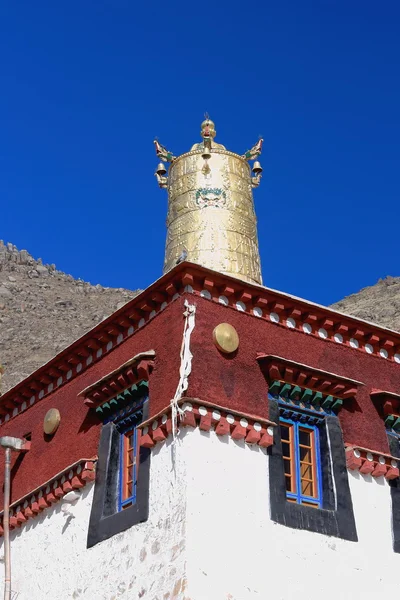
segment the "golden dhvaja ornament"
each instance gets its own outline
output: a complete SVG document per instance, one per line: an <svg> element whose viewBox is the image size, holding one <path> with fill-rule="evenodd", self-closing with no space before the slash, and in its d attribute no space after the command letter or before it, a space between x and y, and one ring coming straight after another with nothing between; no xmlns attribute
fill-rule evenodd
<svg viewBox="0 0 400 600"><path fill-rule="evenodd" d="M181 261L186 260L250 282L262 284L256 222L252 190L259 185L262 169L257 159L261 153L262 139L242 156L229 151L222 145L213 141L216 134L214 122L207 118L201 125L202 142L193 145L190 151L176 157L155 140L156 153L160 160L171 163L168 171L161 161L155 173L159 186L168 190L167 236L164 267L164 274ZM252 174L248 161L255 160Z"/></svg>

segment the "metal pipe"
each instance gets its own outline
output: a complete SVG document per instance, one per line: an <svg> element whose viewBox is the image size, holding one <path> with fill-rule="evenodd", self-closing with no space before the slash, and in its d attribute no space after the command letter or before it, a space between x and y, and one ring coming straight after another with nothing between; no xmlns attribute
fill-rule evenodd
<svg viewBox="0 0 400 600"><path fill-rule="evenodd" d="M4 512L3 517L4 539L4 563L5 567L4 590L4 600L11 600L11 570L10 547L10 534L9 525L10 503L10 490L11 468L11 451L13 450L17 452L27 452L30 448L31 443L27 440L8 436L0 437L0 446L5 448L5 464L4 487Z"/></svg>
<svg viewBox="0 0 400 600"><path fill-rule="evenodd" d="M11 447L5 447L5 465L4 488L4 515L3 519L4 537L5 578L4 585L4 600L11 600L11 572L10 549L9 511L10 497L10 476L11 454Z"/></svg>

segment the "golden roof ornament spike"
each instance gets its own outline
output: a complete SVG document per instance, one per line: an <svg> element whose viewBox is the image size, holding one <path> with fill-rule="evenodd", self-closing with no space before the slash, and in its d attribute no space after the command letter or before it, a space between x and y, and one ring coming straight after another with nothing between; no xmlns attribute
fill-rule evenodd
<svg viewBox="0 0 400 600"><path fill-rule="evenodd" d="M208 117L202 122L201 127L201 136L205 141L206 139L212 141L216 135L215 125L213 121L211 121Z"/></svg>
<svg viewBox="0 0 400 600"><path fill-rule="evenodd" d="M263 138L260 137L260 138L256 144L249 150L245 152L245 154L241 156L246 160L254 160L259 156L261 155L262 150Z"/></svg>
<svg viewBox="0 0 400 600"><path fill-rule="evenodd" d="M191 149L191 151L198 150L205 148L220 148L225 149L225 146L222 145L215 142L214 139L216 135L215 123L209 118L206 112L206 119L202 122L200 134L203 140L201 143L194 144Z"/></svg>
<svg viewBox="0 0 400 600"><path fill-rule="evenodd" d="M156 151L161 161L170 162L168 174L163 164L158 166L155 174L160 186L168 189L167 235L164 268L165 273L174 267L178 261L187 260L249 282L262 283L256 221L252 191L260 182L262 168L257 160L253 167L253 175L247 161L258 157L261 152L262 140L243 156L229 151L221 144L215 142L216 132L215 124L207 115L201 126L201 135L202 141L193 145L190 151L175 157L156 141Z"/></svg>
<svg viewBox="0 0 400 600"><path fill-rule="evenodd" d="M157 156L162 161L171 162L175 159L174 155L163 146L159 143L157 139L155 139L154 142L155 147Z"/></svg>

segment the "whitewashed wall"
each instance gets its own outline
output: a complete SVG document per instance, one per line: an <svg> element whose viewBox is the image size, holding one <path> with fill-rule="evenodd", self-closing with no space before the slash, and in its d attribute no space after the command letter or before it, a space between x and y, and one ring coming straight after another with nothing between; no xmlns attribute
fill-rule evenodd
<svg viewBox="0 0 400 600"><path fill-rule="evenodd" d="M153 453L151 469L151 496L149 521L86 550L86 538L93 488L88 485L73 510L75 517L67 522L59 504L45 512L12 535L13 588L17 593L15 600L71 599L100 600L260 600L322 599L353 600L359 597L368 600L399 589L396 582L400 556L393 553L391 535L391 504L389 486L384 480L356 474L349 474L359 540L354 543L274 524L269 518L268 484L268 459L265 450L197 430L185 430L177 444L176 477L172 468L171 443L157 446Z"/></svg>
<svg viewBox="0 0 400 600"><path fill-rule="evenodd" d="M93 484L84 488L81 498L71 510L75 517L68 520L61 511L61 502L43 512L39 517L28 522L22 529L12 532L11 539L12 565L12 588L15 592L15 600L69 600L73 599L96 600L138 599L149 600L164 600L166 592L171 594L168 598L184 598L180 592L185 584L185 475L180 470L184 464L177 467L176 481L171 466L171 444L163 444L155 449L152 457L150 487L150 519L89 549L85 549L90 511L93 494ZM2 595L3 575L1 571L1 586L0 595ZM1 543L0 558L5 553Z"/></svg>
<svg viewBox="0 0 400 600"><path fill-rule="evenodd" d="M187 505L188 594L192 600L263 600L270 598L277 600L331 600L375 599L391 592L398 592L397 573L400 566L400 555L393 554L391 532L391 502L389 486L383 478L376 479L356 473L349 476L359 541L355 543L304 531L291 529L270 521L268 494L268 459L265 450L246 446L243 441L221 440L214 433L204 434L196 430L188 434L186 442L187 466L189 479Z"/></svg>

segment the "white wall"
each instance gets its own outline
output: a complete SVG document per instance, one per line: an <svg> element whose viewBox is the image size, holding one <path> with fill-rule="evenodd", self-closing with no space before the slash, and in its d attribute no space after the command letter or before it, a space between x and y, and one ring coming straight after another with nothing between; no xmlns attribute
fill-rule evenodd
<svg viewBox="0 0 400 600"><path fill-rule="evenodd" d="M189 481L187 503L188 596L194 600L263 600L270 598L277 600L322 600L353 600L359 597L364 600L380 597L385 593L398 591L397 574L400 564L400 556L393 553L391 534L391 502L389 486L385 480L350 473L349 477L359 539L358 544L305 531L291 529L270 521L268 493L268 458L265 450L246 446L244 442L218 438L214 433L204 434L196 430L190 432L185 440Z"/></svg>
<svg viewBox="0 0 400 600"><path fill-rule="evenodd" d="M197 429L183 431L176 447L176 478L172 469L171 442L156 447L152 455L149 521L86 550L86 538L93 488L88 485L74 509L75 518L67 523L59 504L45 512L12 535L13 588L19 593L17 600L69 599L102 600L137 600L264 600L269 597L278 600L329 600L372 599L397 590L397 572L400 566L400 556L393 553L391 535L391 504L389 486L385 480L349 473L359 541L354 543L305 531L294 530L272 522L269 515L268 460L265 450L247 446L242 442L216 436L214 432L201 432Z"/></svg>
<svg viewBox="0 0 400 600"><path fill-rule="evenodd" d="M84 488L81 498L71 510L76 516L68 521L61 511L61 502L27 523L22 529L11 532L12 571L12 589L16 591L15 600L43 600L48 597L54 600L110 600L123 599L164 600L164 594L169 592L168 600L183 598L182 590L185 574L185 476L179 469L185 466L182 461L178 467L176 482L171 466L171 443L157 446L152 455L150 486L150 513L149 520L86 550L87 531L93 492L93 484ZM2 595L3 575L0 562L1 582L0 595ZM5 552L1 543L0 558Z"/></svg>

